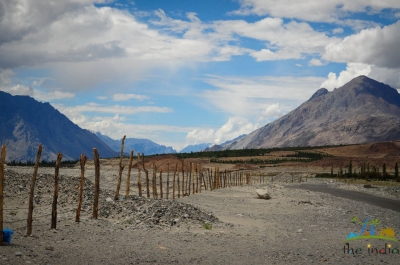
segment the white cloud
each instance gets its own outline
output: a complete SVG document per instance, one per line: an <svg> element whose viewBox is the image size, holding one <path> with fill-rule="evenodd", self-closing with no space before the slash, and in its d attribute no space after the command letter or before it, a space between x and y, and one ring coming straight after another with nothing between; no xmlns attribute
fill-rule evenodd
<svg viewBox="0 0 400 265"><path fill-rule="evenodd" d="M73 122L82 128L84 128L95 132L99 132L114 139L120 139L124 134L129 138L136 138L149 139L159 144L163 144L167 146L173 146L175 150L179 150L183 148L181 139L189 132L197 128L190 127L156 124L138 124L126 122L126 117L116 114L113 116L96 116L92 117L84 115L79 109L66 107L58 104L51 104L65 115Z"/></svg>
<svg viewBox="0 0 400 265"><path fill-rule="evenodd" d="M150 98L144 95L132 94L124 94L118 93L113 95L113 100L116 101L127 101L131 99L135 99L141 101L145 100Z"/></svg>
<svg viewBox="0 0 400 265"><path fill-rule="evenodd" d="M398 50L400 46L400 20L397 23L383 27L377 27L364 30L356 34L346 37L340 42L332 42L326 46L326 51L322 58L329 61L340 62L351 62L368 64L378 66L376 67L395 68L400 68L400 54Z"/></svg>
<svg viewBox="0 0 400 265"><path fill-rule="evenodd" d="M269 119L273 118L277 118L283 115L283 113L279 105L279 103L274 103L276 104L272 104L266 107L261 114L261 117Z"/></svg>
<svg viewBox="0 0 400 265"><path fill-rule="evenodd" d="M331 38L322 32L315 31L308 23L291 21L285 24L283 19L267 17L253 23L250 23L243 20L238 20L216 21L211 25L216 34L229 38L236 36L246 37L265 42L267 48L256 51L249 50L248 53L259 61L266 60L277 60L293 58L300 58L302 53L323 53L325 44L326 45L331 41L336 39L335 37Z"/></svg>
<svg viewBox="0 0 400 265"><path fill-rule="evenodd" d="M302 54L298 51L285 49L279 50L279 51L275 53L268 49L260 49L262 50L256 52L252 52L250 55L256 59L256 61L264 61L275 60L296 59L300 59Z"/></svg>
<svg viewBox="0 0 400 265"><path fill-rule="evenodd" d="M13 70L7 69L0 69L0 90L9 93L13 95L25 95L30 96L40 101L48 101L60 99L71 98L75 97L74 93L60 91L60 89L53 89L49 91L44 91L38 88L34 88L30 86L29 87L21 84L19 84L12 86L12 78L14 74ZM33 81L32 86L39 87L47 80L51 78L44 78Z"/></svg>
<svg viewBox="0 0 400 265"><path fill-rule="evenodd" d="M244 15L255 14L262 16L266 15L283 18L294 18L306 21L321 22L337 22L342 18L348 16L352 13L361 12L377 13L386 8L400 8L400 2L396 0L384 0L376 1L354 0L350 1L344 0L331 0L327 1L311 0L304 0L300 1L294 0L282 0L278 1L274 0L239 0L241 7L240 9L231 13Z"/></svg>
<svg viewBox="0 0 400 265"><path fill-rule="evenodd" d="M254 117L262 111L272 104L280 103L281 108L287 110L292 109L306 100L318 89L320 85L325 79L317 77L301 77L283 76L279 77L269 76L254 76L250 77L224 76L209 75L204 81L216 88L212 90L204 90L201 96L205 97L209 103L213 104L217 108L233 116L250 117Z"/></svg>
<svg viewBox="0 0 400 265"><path fill-rule="evenodd" d="M344 32L343 28L334 28L332 31L333 34L339 34Z"/></svg>
<svg viewBox="0 0 400 265"><path fill-rule="evenodd" d="M205 143L209 143L214 142L214 138L215 132L213 129L195 129L187 133L186 140L186 145L198 144Z"/></svg>
<svg viewBox="0 0 400 265"><path fill-rule="evenodd" d="M314 58L310 60L309 63L310 66L320 66L325 65L325 63L318 59Z"/></svg>
<svg viewBox="0 0 400 265"><path fill-rule="evenodd" d="M368 76L368 75L371 71L371 66L369 65L358 63L348 63L345 71L340 72L339 76L336 75L336 73L330 72L328 75L328 79L323 82L320 87L321 87L325 88L329 90L333 90L334 88L338 88L342 86L353 79L354 78L359 76L362 75Z"/></svg>
<svg viewBox="0 0 400 265"><path fill-rule="evenodd" d="M30 87L25 86L20 84L10 87L4 87L0 89L4 91L13 95L24 95L31 96L33 97L35 93L34 89Z"/></svg>
<svg viewBox="0 0 400 265"><path fill-rule="evenodd" d="M339 76L336 75L336 73L330 72L328 75L328 79L323 82L320 87L323 87L331 90L335 88L339 88L356 77L363 75L367 76L380 82L382 82L394 88L400 89L400 77L398 74L398 69L393 69L383 68L372 65L365 64L359 63L348 63L346 69L346 70L340 72Z"/></svg>
<svg viewBox="0 0 400 265"><path fill-rule="evenodd" d="M94 103L87 103L87 104L70 107L59 105L56 106L62 113L66 112L67 113L71 111L80 113L85 112L107 113L118 114L135 114L143 112L165 113L173 111L171 109L166 107L148 106L132 106L110 105L105 105Z"/></svg>
<svg viewBox="0 0 400 265"><path fill-rule="evenodd" d="M186 145L193 144L208 143L210 142L214 144L220 144L228 140L231 140L243 134L247 134L257 129L255 125L246 118L238 117L231 117L222 127L217 130L211 129L195 129L187 133L186 140Z"/></svg>
<svg viewBox="0 0 400 265"><path fill-rule="evenodd" d="M0 67L0 88L4 86L10 86L11 84L13 74L14 74L12 70L10 69L1 69Z"/></svg>

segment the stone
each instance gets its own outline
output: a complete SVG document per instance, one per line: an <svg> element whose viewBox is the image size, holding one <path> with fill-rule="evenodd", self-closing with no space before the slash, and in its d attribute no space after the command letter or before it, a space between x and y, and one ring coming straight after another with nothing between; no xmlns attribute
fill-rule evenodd
<svg viewBox="0 0 400 265"><path fill-rule="evenodd" d="M15 256L20 257L22 256L22 252L17 252L16 251Z"/></svg>
<svg viewBox="0 0 400 265"><path fill-rule="evenodd" d="M108 202L112 202L113 201L112 198L108 197L109 198L106 198L107 203Z"/></svg>
<svg viewBox="0 0 400 265"><path fill-rule="evenodd" d="M257 193L259 199L266 199L266 200L271 198L272 197L268 194L267 190L261 189L256 189L256 193Z"/></svg>

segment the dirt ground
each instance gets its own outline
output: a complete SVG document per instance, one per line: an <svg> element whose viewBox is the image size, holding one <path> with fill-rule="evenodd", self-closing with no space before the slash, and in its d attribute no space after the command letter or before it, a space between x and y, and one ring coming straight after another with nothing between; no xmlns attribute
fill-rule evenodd
<svg viewBox="0 0 400 265"><path fill-rule="evenodd" d="M94 172L89 163L86 172L86 182L80 223L75 223L79 177L79 169L60 169L60 188L57 229L50 230L50 214L53 189L51 179L54 169L39 168L32 235L26 237L27 195L32 168L7 167L5 185L5 226L15 231L10 245L0 246L0 264L378 264L397 264L400 254L368 254L367 243L379 249L385 248L385 243L391 243L391 249L400 249L400 242L380 239L362 239L351 241L349 248L360 249L359 254L346 254L345 239L349 233L361 230L361 225L350 222L355 216L362 220L368 217L380 220L376 230L386 227L393 228L397 234L400 229L400 213L370 205L317 192L286 188L286 174L304 177L308 176L307 182L320 182L340 188L350 188L328 179L321 180L310 178L316 166L263 168L265 177L261 183L206 191L174 200L143 198L137 197L137 169L132 172L131 196L121 196L118 201L113 200L116 185L117 167L103 164L101 168L101 192L99 207L100 219L92 219L93 180ZM257 199L256 188L267 189L272 198L268 200ZM393 197L380 187L379 196ZM125 192L125 171L120 194ZM213 168L214 164L204 163L203 167ZM363 190L362 186L350 186L356 190ZM220 169L225 166L231 168L235 165L220 165ZM159 160L160 166L166 162ZM395 186L393 192L399 192ZM272 184L272 176L277 174L274 179Z"/></svg>

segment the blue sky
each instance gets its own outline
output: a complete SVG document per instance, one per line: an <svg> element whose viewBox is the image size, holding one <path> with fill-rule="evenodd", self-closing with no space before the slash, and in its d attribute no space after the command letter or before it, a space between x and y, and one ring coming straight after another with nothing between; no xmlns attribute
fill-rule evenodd
<svg viewBox="0 0 400 265"><path fill-rule="evenodd" d="M311 0L221 0L217 1L171 0L138 0L134 1L90 0L34 0L0 0L0 90L17 95L29 95L42 102L49 102L82 128L100 132L116 139L127 137L146 138L179 150L189 144L210 143L217 144L254 130L282 116L297 107L322 86L332 91L359 75L365 75L400 89L400 2L396 0L356 0L352 1L336 0L319 1Z"/></svg>

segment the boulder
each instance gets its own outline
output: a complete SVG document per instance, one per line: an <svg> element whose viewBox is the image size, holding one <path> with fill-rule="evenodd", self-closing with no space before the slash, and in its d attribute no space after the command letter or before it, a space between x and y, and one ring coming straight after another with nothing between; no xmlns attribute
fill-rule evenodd
<svg viewBox="0 0 400 265"><path fill-rule="evenodd" d="M267 190L261 189L256 189L256 193L257 193L259 199L266 199L266 200L271 198L272 197L268 194Z"/></svg>

